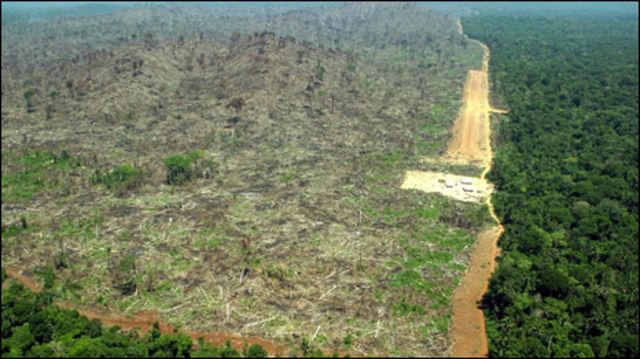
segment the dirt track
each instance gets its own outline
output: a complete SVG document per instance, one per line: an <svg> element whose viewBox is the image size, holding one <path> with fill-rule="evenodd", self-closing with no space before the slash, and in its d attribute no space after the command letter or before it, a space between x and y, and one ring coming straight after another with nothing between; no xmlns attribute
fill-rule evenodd
<svg viewBox="0 0 640 359"><path fill-rule="evenodd" d="M489 136L490 129L489 124L489 113L487 72L476 70L469 70L464 88L463 106L453 128L453 138L449 145L448 151L448 157L458 160L464 160L467 162L480 162L484 163L491 160Z"/></svg>
<svg viewBox="0 0 640 359"><path fill-rule="evenodd" d="M495 109L490 106L489 99L488 69L489 57L489 50L487 46L476 40L470 40L480 45L484 52L481 70L469 70L465 83L463 94L463 105L453 127L453 137L450 143L444 160L469 163L480 162L486 167L490 164L492 157L490 139L490 121L489 116L490 112L505 114L507 110ZM457 25L461 28L461 23Z"/></svg>
<svg viewBox="0 0 640 359"><path fill-rule="evenodd" d="M471 253L469 266L459 285L454 292L451 305L453 314L450 336L453 343L452 354L456 357L486 357L489 353L483 312L479 307L480 300L488 288L488 283L496 265L495 259L500 253L497 242L504 229L495 213L491 200L491 188L484 198L492 217L498 224L479 234ZM486 175L490 171L493 155L490 140L490 112L507 113L507 111L491 108L489 101L488 67L490 53L488 47L477 40L469 39L464 35L469 40L478 44L484 51L481 70L469 70L463 92L463 104L453 127L453 137L448 147L447 154L437 160L446 162L462 164L481 164L484 168L480 179L486 183ZM414 188L430 192L439 192L457 199L455 195L445 191L436 191L433 184L428 181L428 177L441 177L447 175L438 173L433 174L422 171L407 171L402 188ZM463 29L459 20L457 24L459 34L463 34Z"/></svg>
<svg viewBox="0 0 640 359"><path fill-rule="evenodd" d="M463 104L453 127L453 137L448 147L447 154L442 160L459 163L466 163L481 162L484 167L490 166L492 158L490 139L490 123L489 116L490 112L505 114L506 110L492 108L489 102L489 89L488 76L490 51L487 46L479 41L467 38L463 33L463 28L459 19L457 25L458 32L469 40L479 45L483 50L482 66L480 70L469 70L463 92Z"/></svg>
<svg viewBox="0 0 640 359"><path fill-rule="evenodd" d="M486 200L491 216L499 224L480 233L470 256L471 260L459 286L455 290L452 301L453 319L451 334L453 345L452 355L458 357L484 357L488 355L488 344L483 311L479 307L480 300L488 288L488 283L496 265L495 259L500 253L497 242L504 229L496 214L489 195ZM492 109L489 103L488 68L490 51L487 46L476 40L470 40L479 44L484 52L482 70L470 70L465 85L462 113L454 125L454 138L449 148L449 155L459 159L465 159L469 161L480 160L485 165L481 178L485 179L490 170L493 156L490 141L490 127L489 116L490 112L504 113L508 111ZM462 26L458 20L458 26L462 34Z"/></svg>
<svg viewBox="0 0 640 359"><path fill-rule="evenodd" d="M504 227L499 224L486 230L479 234L475 245L470 255L469 267L459 285L454 292L452 301L453 321L451 332L451 336L454 343L452 353L456 357L487 357L489 351L483 310L479 307L481 299L488 289L488 284L492 274L496 267L496 257L500 255L500 249L497 245L498 240L504 231ZM500 224L489 195L486 201L492 218ZM488 162L481 176L484 180L491 167Z"/></svg>

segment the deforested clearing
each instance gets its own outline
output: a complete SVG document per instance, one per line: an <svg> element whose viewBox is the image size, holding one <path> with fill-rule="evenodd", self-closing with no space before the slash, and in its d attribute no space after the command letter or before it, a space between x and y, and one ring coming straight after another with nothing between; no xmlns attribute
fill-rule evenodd
<svg viewBox="0 0 640 359"><path fill-rule="evenodd" d="M466 71L481 66L482 49L458 33L455 18L414 4L379 3L290 10L269 13L251 12L228 16L212 7L134 6L103 13L45 18L28 25L16 16L2 22L2 262L41 282L41 270L51 268L55 274L52 290L57 300L101 313L124 315L153 312L168 325L190 331L262 339L296 354L315 348L354 355L450 355L451 297L466 267L474 236L491 220L482 204L400 189L406 169L431 169L422 158L444 156L461 103ZM474 174L479 167L443 163L437 168Z"/></svg>
<svg viewBox="0 0 640 359"><path fill-rule="evenodd" d="M1 3L1 97L2 357L314 357L325 356L458 357L638 357L638 9L636 3L589 3L217 2Z"/></svg>

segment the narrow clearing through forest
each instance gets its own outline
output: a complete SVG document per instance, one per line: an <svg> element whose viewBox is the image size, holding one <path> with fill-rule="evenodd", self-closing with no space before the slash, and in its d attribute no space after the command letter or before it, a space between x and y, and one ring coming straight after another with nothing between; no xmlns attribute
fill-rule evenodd
<svg viewBox="0 0 640 359"><path fill-rule="evenodd" d="M478 44L483 50L482 68L478 70L469 70L464 87L463 103L453 127L453 137L448 147L447 154L438 160L443 162L469 164L481 163L484 169L480 178L469 178L475 183L484 184L485 194L474 198L483 200L488 206L491 216L498 224L480 233L470 255L470 264L459 285L453 293L452 304L453 317L450 333L453 345L452 355L456 357L484 357L488 355L488 346L483 311L479 307L481 298L487 290L490 277L495 268L496 263L495 259L499 254L497 242L504 229L500 223L491 202L492 187L485 178L490 170L493 156L490 139L490 112L503 113L508 111L490 108L489 99L488 70L490 52L487 46L477 40L469 39L463 32L462 25L458 19L458 31L468 39ZM411 188L431 192L438 192L459 200L463 200L456 192L443 190L435 184L450 175L436 172L407 171L402 188Z"/></svg>

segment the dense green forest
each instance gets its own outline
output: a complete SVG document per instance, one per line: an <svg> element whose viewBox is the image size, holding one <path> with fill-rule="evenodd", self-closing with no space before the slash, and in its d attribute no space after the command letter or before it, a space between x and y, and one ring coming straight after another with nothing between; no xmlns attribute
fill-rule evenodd
<svg viewBox="0 0 640 359"><path fill-rule="evenodd" d="M13 283L2 291L2 357L178 357L250 357L266 357L267 353L262 347L256 344L246 347L241 354L228 343L220 348L201 341L195 345L190 337L181 333L170 335L161 334L157 324L146 335L140 336L137 331L124 332L118 327L104 328L100 321L82 316L75 310L62 309L52 303L53 295L48 290L38 293L33 293L17 283ZM4 285L6 274L3 268L2 281Z"/></svg>
<svg viewBox="0 0 640 359"><path fill-rule="evenodd" d="M499 116L495 163L489 177L498 189L493 202L506 229L499 243L502 253L487 294L483 300L491 356L592 356L637 357L638 353L638 23L637 14L599 13L559 16L536 14L505 14L493 13L464 19L463 23L466 34L487 44L491 50L490 71L494 101L510 109L509 117Z"/></svg>

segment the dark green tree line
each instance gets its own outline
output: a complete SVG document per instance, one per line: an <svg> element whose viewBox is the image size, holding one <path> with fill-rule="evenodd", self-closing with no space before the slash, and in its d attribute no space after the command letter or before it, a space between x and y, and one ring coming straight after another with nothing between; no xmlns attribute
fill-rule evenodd
<svg viewBox="0 0 640 359"><path fill-rule="evenodd" d="M39 293L33 293L17 283L12 283L7 288L2 290L2 323L1 328L2 342L1 347L2 357L178 357L186 358L197 357L238 357L242 355L228 343L224 346L216 347L200 340L197 345L193 345L191 338L183 333L177 333L170 335L161 334L157 322L146 335L140 336L137 331L124 332L118 327L104 328L100 321L82 316L75 310L62 309L53 304L53 297L47 289ZM266 357L267 353L261 346L253 344L244 350L244 357ZM6 274L2 269L2 281L5 282Z"/></svg>

